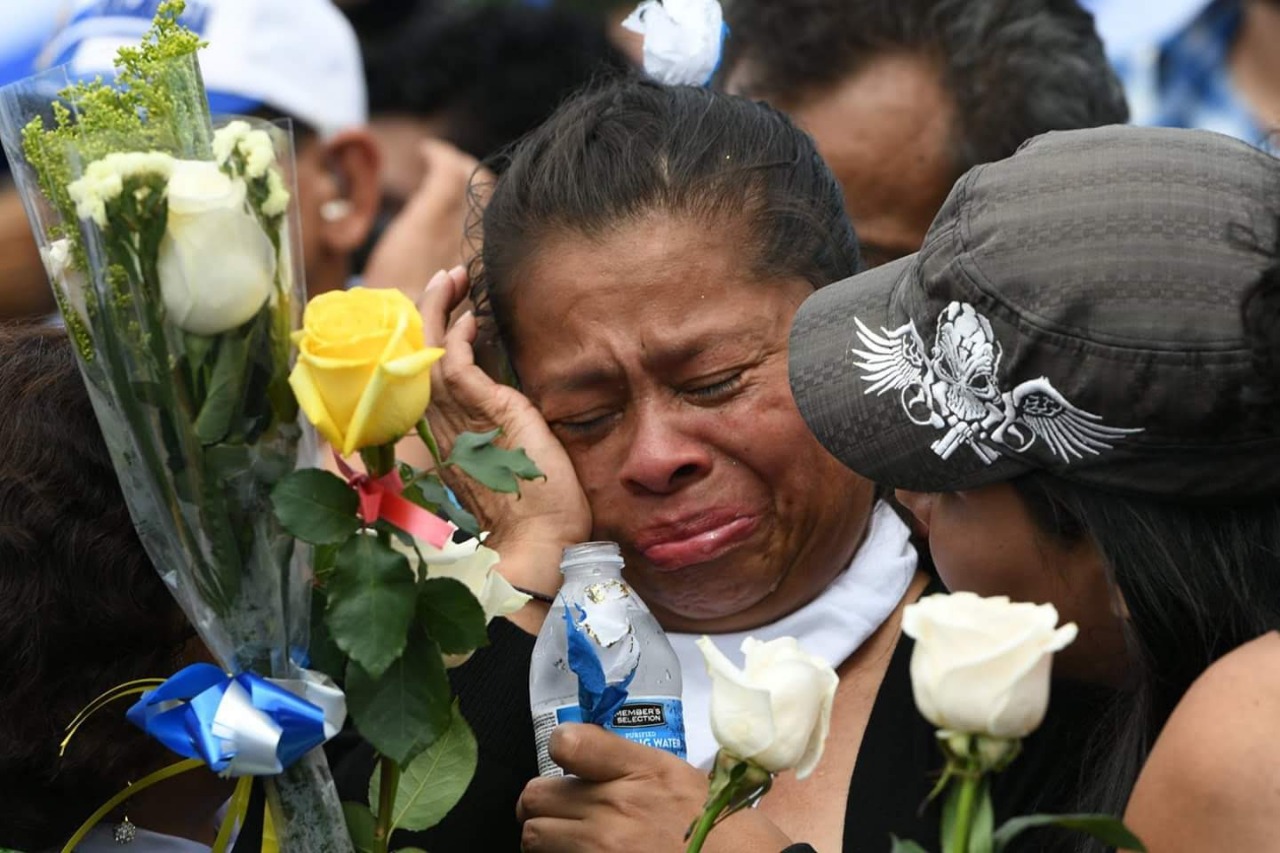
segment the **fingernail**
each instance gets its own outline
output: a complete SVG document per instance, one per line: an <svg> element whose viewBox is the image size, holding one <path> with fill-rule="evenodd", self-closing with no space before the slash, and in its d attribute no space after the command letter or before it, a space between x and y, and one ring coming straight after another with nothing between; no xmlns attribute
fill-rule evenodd
<svg viewBox="0 0 1280 853"><path fill-rule="evenodd" d="M442 286L447 279L449 275L447 272L442 269L432 276L425 289L428 291Z"/></svg>
<svg viewBox="0 0 1280 853"><path fill-rule="evenodd" d="M458 265L448 272L449 277L457 279L465 275L467 269L465 265Z"/></svg>

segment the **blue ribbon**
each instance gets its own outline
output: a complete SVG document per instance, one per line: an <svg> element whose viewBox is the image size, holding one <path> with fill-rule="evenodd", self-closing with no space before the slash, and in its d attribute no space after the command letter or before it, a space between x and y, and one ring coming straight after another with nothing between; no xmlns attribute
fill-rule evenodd
<svg viewBox="0 0 1280 853"><path fill-rule="evenodd" d="M144 694L126 713L129 720L178 754L205 761L213 771L234 776L277 774L327 739L325 710L287 689L249 672L230 677L214 665L199 663L184 668L155 689Z"/></svg>
<svg viewBox="0 0 1280 853"><path fill-rule="evenodd" d="M565 606L564 613L567 631L567 652L569 667L578 676L580 709L583 721L603 726L610 724L615 713L627 699L629 686L639 666L633 668L621 682L611 685L607 683L604 671L593 642L578 625L574 619L569 606ZM580 617L585 619L586 613L579 605L572 605L578 609Z"/></svg>

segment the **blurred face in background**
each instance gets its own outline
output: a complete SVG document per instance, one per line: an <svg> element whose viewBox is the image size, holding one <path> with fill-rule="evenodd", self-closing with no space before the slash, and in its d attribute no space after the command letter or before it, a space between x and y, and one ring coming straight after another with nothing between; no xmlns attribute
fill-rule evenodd
<svg viewBox="0 0 1280 853"><path fill-rule="evenodd" d="M827 89L811 92L794 102L774 103L814 138L817 148L843 187L846 210L857 233L864 263L874 267L916 251L956 179L949 149L955 112L935 67L923 57L902 54L883 56ZM735 94L750 95L751 63L746 60L731 72L725 87Z"/></svg>

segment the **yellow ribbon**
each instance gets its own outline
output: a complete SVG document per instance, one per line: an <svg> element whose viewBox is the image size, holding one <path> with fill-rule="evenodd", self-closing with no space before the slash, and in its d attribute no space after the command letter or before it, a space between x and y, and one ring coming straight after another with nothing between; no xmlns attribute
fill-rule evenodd
<svg viewBox="0 0 1280 853"><path fill-rule="evenodd" d="M112 688L99 695L81 710L66 728L67 733L60 745L59 757L65 754L66 748L81 726L86 723L91 716L111 702L131 695L144 693L164 683L164 679L151 678L130 681Z"/></svg>
<svg viewBox="0 0 1280 853"><path fill-rule="evenodd" d="M61 853L73 853L75 846L115 807L138 793L164 780L199 767L205 766L204 762L198 759L187 759L168 766L146 776L117 793L92 814L81 826L62 849Z"/></svg>
<svg viewBox="0 0 1280 853"><path fill-rule="evenodd" d="M238 781L225 817L221 825L212 849L212 853L225 853L232 832L236 824L242 820L248 809L253 777L245 776Z"/></svg>

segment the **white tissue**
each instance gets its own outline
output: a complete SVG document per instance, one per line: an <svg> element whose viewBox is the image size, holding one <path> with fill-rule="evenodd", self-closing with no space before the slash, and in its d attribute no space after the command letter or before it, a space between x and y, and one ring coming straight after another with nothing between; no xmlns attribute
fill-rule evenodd
<svg viewBox="0 0 1280 853"><path fill-rule="evenodd" d="M719 0L644 0L623 23L624 28L644 36L643 57L645 71L654 79L669 85L707 85L719 64L724 33L723 14Z"/></svg>

